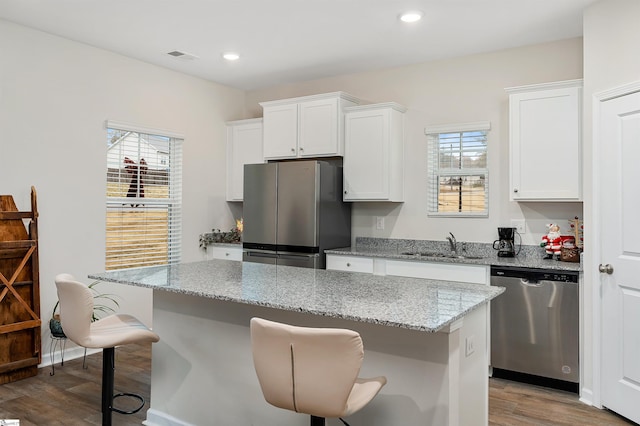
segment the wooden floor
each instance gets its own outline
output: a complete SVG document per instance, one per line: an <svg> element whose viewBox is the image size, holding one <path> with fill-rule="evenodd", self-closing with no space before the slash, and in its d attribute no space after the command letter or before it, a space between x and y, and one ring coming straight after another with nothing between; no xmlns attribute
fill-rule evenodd
<svg viewBox="0 0 640 426"><path fill-rule="evenodd" d="M64 426L101 425L101 388L102 352L87 356L87 369L83 368L82 359L66 360L63 367L56 363L55 374L51 376L52 367L40 368L37 376L0 386L0 419L20 419L20 426ZM116 349L116 392L121 391L132 392L142 395L148 403L141 411L131 416L113 412L113 425L121 426L140 425L146 417L146 411L149 407L151 356L150 344L142 345L131 344ZM116 406L125 409L130 409L130 398L118 398Z"/></svg>
<svg viewBox="0 0 640 426"><path fill-rule="evenodd" d="M489 401L489 424L497 426L509 425L526 426L610 426L635 424L606 410L601 410L579 402L577 394L499 379L491 378L490 382Z"/></svg>
<svg viewBox="0 0 640 426"><path fill-rule="evenodd" d="M0 419L20 419L20 426L67 426L101 424L100 404L102 356L98 353L87 357L87 369L82 368L82 359L66 361L64 366L56 365L55 375L50 376L51 368L41 368L37 376L0 386ZM499 379L490 379L489 425L538 426L554 425L607 426L633 424L609 412L590 407L579 402L576 394L527 385ZM149 402L151 355L150 345L127 345L116 350L116 391L123 390L140 394ZM140 425L146 416L145 412L149 408L148 402L144 409L133 415L113 414L113 424L119 426Z"/></svg>

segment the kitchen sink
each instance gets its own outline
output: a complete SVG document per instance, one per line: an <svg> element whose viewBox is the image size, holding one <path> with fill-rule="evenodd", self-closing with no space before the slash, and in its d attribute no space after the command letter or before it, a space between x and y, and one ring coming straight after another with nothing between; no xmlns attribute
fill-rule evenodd
<svg viewBox="0 0 640 426"><path fill-rule="evenodd" d="M402 252L401 255L404 255L420 257L434 257L441 258L462 259L483 259L483 256L465 255L452 254L440 252Z"/></svg>
<svg viewBox="0 0 640 426"><path fill-rule="evenodd" d="M406 255L422 257L448 257L449 255L439 252L403 252L402 255Z"/></svg>
<svg viewBox="0 0 640 426"><path fill-rule="evenodd" d="M447 256L447 257L463 259L477 260L485 258L483 256L469 255L450 255L452 256Z"/></svg>

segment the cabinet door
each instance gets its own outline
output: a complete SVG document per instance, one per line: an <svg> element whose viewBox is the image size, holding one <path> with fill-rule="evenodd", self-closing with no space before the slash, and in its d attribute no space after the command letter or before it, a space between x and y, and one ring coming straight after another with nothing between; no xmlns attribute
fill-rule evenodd
<svg viewBox="0 0 640 426"><path fill-rule="evenodd" d="M263 109L263 149L265 159L295 158L298 153L297 149L298 129L298 104L290 104L267 107Z"/></svg>
<svg viewBox="0 0 640 426"><path fill-rule="evenodd" d="M368 110L348 112L345 117L345 147L344 170L344 201L363 200L385 200L389 198L389 111L383 110Z"/></svg>
<svg viewBox="0 0 640 426"><path fill-rule="evenodd" d="M326 255L326 270L335 270L352 272L373 273L373 259L371 258L351 256L335 255Z"/></svg>
<svg viewBox="0 0 640 426"><path fill-rule="evenodd" d="M572 87L537 91L529 93L517 93L510 95L511 198L516 201L581 201L581 87Z"/></svg>
<svg viewBox="0 0 640 426"><path fill-rule="evenodd" d="M471 283L488 285L488 267L477 265L463 265L451 263L420 262L393 260L387 260L386 265L386 274L389 275L430 279Z"/></svg>
<svg viewBox="0 0 640 426"><path fill-rule="evenodd" d="M238 261L242 261L242 247L238 246L239 247L220 246L212 245L207 246L207 255L208 259L217 259Z"/></svg>
<svg viewBox="0 0 640 426"><path fill-rule="evenodd" d="M334 156L343 154L340 145L339 130L339 107L337 98L302 102L299 105L299 128L298 151L300 157Z"/></svg>
<svg viewBox="0 0 640 426"><path fill-rule="evenodd" d="M243 176L245 164L252 164L263 163L262 142L262 123L253 121L246 124L235 124L227 126L227 174L226 201L243 201Z"/></svg>

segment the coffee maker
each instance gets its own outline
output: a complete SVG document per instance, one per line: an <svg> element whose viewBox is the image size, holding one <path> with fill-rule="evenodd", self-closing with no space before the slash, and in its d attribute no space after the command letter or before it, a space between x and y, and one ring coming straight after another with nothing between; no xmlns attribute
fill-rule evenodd
<svg viewBox="0 0 640 426"><path fill-rule="evenodd" d="M516 252L515 242L516 228L510 227L497 227L498 231L499 239L493 242L493 248L498 251L497 256L500 257L514 257L519 253L519 248Z"/></svg>

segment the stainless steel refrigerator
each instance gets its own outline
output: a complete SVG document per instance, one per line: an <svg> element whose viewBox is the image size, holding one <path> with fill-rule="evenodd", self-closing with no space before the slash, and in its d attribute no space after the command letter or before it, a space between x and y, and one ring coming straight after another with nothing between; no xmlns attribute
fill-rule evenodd
<svg viewBox="0 0 640 426"><path fill-rule="evenodd" d="M311 160L292 161L245 165L244 169L243 238L243 261L315 268L325 268L325 258L323 250L351 246L351 205L342 201L342 181L343 177L341 165L332 162Z"/></svg>

